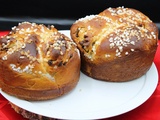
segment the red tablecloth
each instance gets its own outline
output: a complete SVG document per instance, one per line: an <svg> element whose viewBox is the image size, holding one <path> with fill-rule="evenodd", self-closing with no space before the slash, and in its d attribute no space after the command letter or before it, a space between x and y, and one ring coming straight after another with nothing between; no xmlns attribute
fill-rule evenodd
<svg viewBox="0 0 160 120"><path fill-rule="evenodd" d="M110 118L104 119L107 120L160 120L160 82L159 82L157 87L153 94L152 95L147 101L135 109L121 115L120 115ZM20 115L15 112L11 107L7 100L0 94L0 120L27 120ZM159 45L155 56L154 62L157 68L159 76L160 74L160 47ZM0 34L0 36L4 35L8 32L6 31L1 31ZM160 44L160 40L158 43Z"/></svg>

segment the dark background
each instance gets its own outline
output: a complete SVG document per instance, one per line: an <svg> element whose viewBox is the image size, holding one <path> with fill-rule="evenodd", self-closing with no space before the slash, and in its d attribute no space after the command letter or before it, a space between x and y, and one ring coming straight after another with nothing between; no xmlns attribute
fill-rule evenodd
<svg viewBox="0 0 160 120"><path fill-rule="evenodd" d="M136 9L140 11L149 17L152 21L156 23L159 28L160 28L160 0L130 0L38 0L25 0L27 1L19 0L11 0L13 1L5 0L1 0L0 3L0 30L9 30L14 26L18 24L18 22L26 21L39 23L46 24L46 25L53 24L56 28L60 30L63 29L70 29L70 27L75 20L82 17L85 17L86 15L97 14L102 11L108 8L109 7L117 7L121 6L128 7Z"/></svg>

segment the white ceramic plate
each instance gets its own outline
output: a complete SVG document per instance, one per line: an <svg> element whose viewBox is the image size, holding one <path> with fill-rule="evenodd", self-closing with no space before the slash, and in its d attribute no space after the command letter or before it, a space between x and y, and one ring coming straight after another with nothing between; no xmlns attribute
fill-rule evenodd
<svg viewBox="0 0 160 120"><path fill-rule="evenodd" d="M78 84L75 89L74 89L68 94L57 99L50 100L44 101L38 101L32 102L24 100L19 99L15 97L9 95L5 93L0 90L0 93L7 99L11 102L20 107L31 112L45 116L53 118L66 119L99 119L111 117L130 111L139 106L147 100L152 94L155 90L158 82L158 75L156 67L154 63L153 63L151 67L147 73L143 76L141 78L133 80L133 81L117 83L101 81L96 80L89 77L88 77L82 73L81 72L80 80ZM68 36L69 36L69 31L67 30L60 31Z"/></svg>

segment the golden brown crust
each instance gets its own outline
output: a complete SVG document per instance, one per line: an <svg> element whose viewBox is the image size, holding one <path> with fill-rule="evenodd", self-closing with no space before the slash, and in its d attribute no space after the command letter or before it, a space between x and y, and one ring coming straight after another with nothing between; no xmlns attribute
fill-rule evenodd
<svg viewBox="0 0 160 120"><path fill-rule="evenodd" d="M63 95L67 93L73 89L79 81L80 73L80 59L79 52L75 43L71 39L57 31L57 29L53 26L47 27L43 25L39 25L34 23L24 22L13 28L11 32L7 35L0 38L0 72L1 86L2 90L12 95L14 95L20 98L28 100L45 100L55 98Z"/></svg>
<svg viewBox="0 0 160 120"><path fill-rule="evenodd" d="M121 7L115 8L109 8L103 11L97 15L90 15L83 18L78 19L71 27L70 32L71 37L76 43L81 53L82 61L81 70L86 74L91 77L98 79L109 81L126 81L135 79L140 77L145 74L152 64L153 60L157 47L158 33L158 29L156 25L145 15L139 11L134 9Z"/></svg>

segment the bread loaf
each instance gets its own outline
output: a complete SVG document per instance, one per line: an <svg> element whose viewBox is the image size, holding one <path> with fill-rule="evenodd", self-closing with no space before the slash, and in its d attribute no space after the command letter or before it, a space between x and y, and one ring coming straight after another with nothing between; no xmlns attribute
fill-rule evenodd
<svg viewBox="0 0 160 120"><path fill-rule="evenodd" d="M16 113L20 114L21 115L28 120L59 120L55 118L52 118L40 115L26 110L21 108L14 104L10 102L9 103Z"/></svg>
<svg viewBox="0 0 160 120"><path fill-rule="evenodd" d="M13 27L11 31L6 35L0 38L0 85L2 90L8 94L13 95L22 99L31 100L46 100L56 98L61 96L71 91L77 84L79 80L80 74L80 58L79 51L75 43L71 39L60 32L53 26L46 26L42 24L39 24L27 22L22 22L17 26Z"/></svg>
<svg viewBox="0 0 160 120"><path fill-rule="evenodd" d="M110 7L99 13L100 14L86 16L77 20L73 24L70 29L70 33L71 37L76 43L80 51L81 57L81 70L87 75L93 78L101 80L119 82L132 80L140 77L146 73L152 65L155 54L156 53L158 36L158 29L155 23L154 23L145 15L141 12L135 9L122 7L112 8Z"/></svg>

